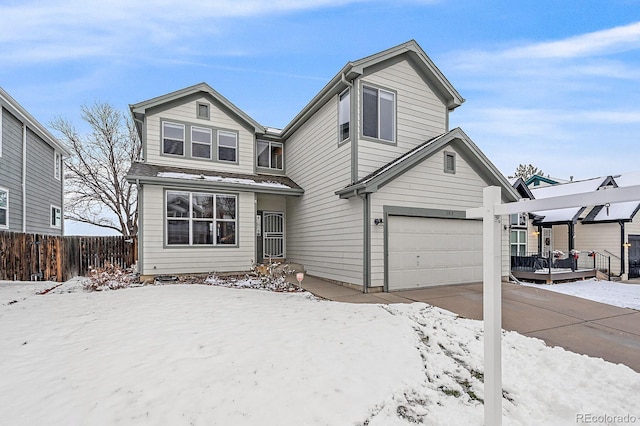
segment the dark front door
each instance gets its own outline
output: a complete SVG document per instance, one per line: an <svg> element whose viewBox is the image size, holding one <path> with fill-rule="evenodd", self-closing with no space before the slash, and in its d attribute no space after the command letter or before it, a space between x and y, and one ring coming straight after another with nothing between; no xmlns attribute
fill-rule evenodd
<svg viewBox="0 0 640 426"><path fill-rule="evenodd" d="M640 235L629 235L628 240L630 246L628 250L629 272L629 278L636 278L640 277Z"/></svg>

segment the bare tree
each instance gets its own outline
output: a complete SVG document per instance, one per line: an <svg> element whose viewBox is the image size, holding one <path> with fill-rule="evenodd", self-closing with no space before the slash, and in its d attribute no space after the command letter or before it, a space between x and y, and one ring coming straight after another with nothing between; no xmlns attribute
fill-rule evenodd
<svg viewBox="0 0 640 426"><path fill-rule="evenodd" d="M139 158L141 151L141 144L132 119L106 102L96 102L90 106L85 105L81 107L82 119L89 124L91 132L81 136L69 121L60 117L54 119L50 126L58 132L74 154L66 163L65 180L65 218L115 230L126 236L136 235L138 226L137 197L137 188L125 180L125 176L133 161Z"/></svg>
<svg viewBox="0 0 640 426"><path fill-rule="evenodd" d="M517 168L515 172L512 176L509 176L509 178L515 178L520 177L525 181L532 176L537 175L544 176L544 172L531 164L526 165L520 164Z"/></svg>

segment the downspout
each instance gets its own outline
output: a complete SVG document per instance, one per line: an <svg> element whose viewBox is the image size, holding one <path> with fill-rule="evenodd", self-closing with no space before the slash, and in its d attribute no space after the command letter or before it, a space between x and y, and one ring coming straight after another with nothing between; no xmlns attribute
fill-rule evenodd
<svg viewBox="0 0 640 426"><path fill-rule="evenodd" d="M619 221L621 233L620 231L620 241L621 253L620 257L621 259L620 276L622 276L625 272L625 244L624 246L625 240L625 226L623 221Z"/></svg>
<svg viewBox="0 0 640 426"><path fill-rule="evenodd" d="M142 191L142 187L138 178L136 180L137 195L138 199L137 205L138 213L137 235L138 245L138 260L137 264L138 270L138 276L142 276L143 268L143 227L141 226L143 222L143 210Z"/></svg>
<svg viewBox="0 0 640 426"><path fill-rule="evenodd" d="M368 293L368 289L370 286L370 277L371 273L370 258L371 260L370 251L371 232L370 225L370 218L371 214L370 209L370 200L369 193L365 193L364 195L358 193L358 197L363 200L363 277L363 293Z"/></svg>
<svg viewBox="0 0 640 426"><path fill-rule="evenodd" d="M27 158L27 128L26 123L23 123L22 146L22 232L25 233L27 232L26 219L27 210L26 185L26 180L27 172L26 174Z"/></svg>

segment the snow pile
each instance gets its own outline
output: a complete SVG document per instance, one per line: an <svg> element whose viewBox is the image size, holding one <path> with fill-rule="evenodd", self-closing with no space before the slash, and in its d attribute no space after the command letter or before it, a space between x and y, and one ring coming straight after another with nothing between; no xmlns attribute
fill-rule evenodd
<svg viewBox="0 0 640 426"><path fill-rule="evenodd" d="M4 424L19 425L117 424L224 425L406 425L418 423L441 425L481 425L483 413L482 334L480 322L461 319L446 311L423 304L397 305L358 305L319 300L307 293L279 293L197 285L148 286L105 292L84 292L73 281L42 296L35 293L54 283L0 283L0 418ZM545 346L541 341L510 332L503 335L504 389L503 411L506 425L575 425L580 414L640 415L631 396L640 393L640 376L627 367Z"/></svg>
<svg viewBox="0 0 640 426"><path fill-rule="evenodd" d="M538 284L522 282L523 285L561 293L625 308L640 310L640 285L629 284L593 279L559 284Z"/></svg>

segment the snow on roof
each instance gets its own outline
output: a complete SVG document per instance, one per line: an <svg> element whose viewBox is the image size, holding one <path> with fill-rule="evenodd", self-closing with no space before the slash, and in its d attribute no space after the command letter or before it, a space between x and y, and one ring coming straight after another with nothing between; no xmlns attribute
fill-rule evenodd
<svg viewBox="0 0 640 426"><path fill-rule="evenodd" d="M607 221L616 220L631 219L634 213L637 209L640 203L637 201L631 201L633 202L614 203L609 205L609 207L603 207L593 219L593 221Z"/></svg>
<svg viewBox="0 0 640 426"><path fill-rule="evenodd" d="M564 222L572 221L573 219L583 207L573 207L575 208L557 209L556 210L538 211L532 213L538 216L544 216L544 219L539 222L543 223Z"/></svg>
<svg viewBox="0 0 640 426"><path fill-rule="evenodd" d="M615 181L619 187L624 187L640 185L640 171L636 172L626 173L614 176Z"/></svg>
<svg viewBox="0 0 640 426"><path fill-rule="evenodd" d="M548 186L529 188L536 199L542 199L552 197L569 195L596 191L606 179L603 177L594 178L585 180L566 183L561 183Z"/></svg>
<svg viewBox="0 0 640 426"><path fill-rule="evenodd" d="M252 179L224 177L220 176L210 176L199 174L195 174L172 172L158 172L157 177L191 180L207 181L212 182L231 183L265 187L284 188L289 188L291 187L281 183L269 181L265 182L258 182Z"/></svg>

